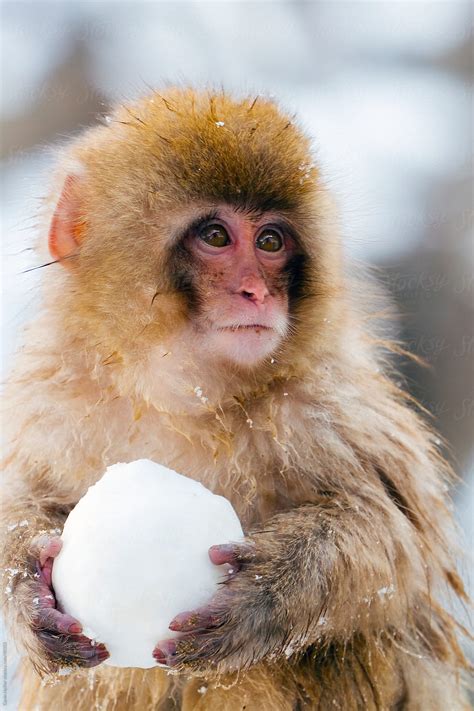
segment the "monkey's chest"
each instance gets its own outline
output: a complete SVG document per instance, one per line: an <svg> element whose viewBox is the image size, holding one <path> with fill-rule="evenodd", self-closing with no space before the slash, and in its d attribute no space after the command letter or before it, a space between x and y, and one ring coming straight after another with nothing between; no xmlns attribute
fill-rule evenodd
<svg viewBox="0 0 474 711"><path fill-rule="evenodd" d="M127 458L148 458L200 482L214 492L229 499L246 527L266 519L274 513L286 509L291 498L291 488L288 477L289 467L284 455L286 451L271 433L254 430L248 426L246 432L240 425L233 430L221 432L204 431L196 426L185 431L171 428L161 423L156 423L152 429L144 427L129 443Z"/></svg>

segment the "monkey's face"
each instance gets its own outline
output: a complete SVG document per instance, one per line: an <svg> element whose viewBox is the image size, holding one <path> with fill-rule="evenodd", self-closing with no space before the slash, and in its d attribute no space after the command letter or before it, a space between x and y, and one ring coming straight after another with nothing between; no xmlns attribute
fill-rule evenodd
<svg viewBox="0 0 474 711"><path fill-rule="evenodd" d="M277 349L287 332L289 323L288 266L296 248L289 224L275 213L253 215L224 206L195 220L186 233L175 257L176 288L183 288L188 295L188 302L194 334L193 340L202 357L224 359L249 368L259 363Z"/></svg>
<svg viewBox="0 0 474 711"><path fill-rule="evenodd" d="M119 363L147 363L156 357L162 370L164 362L181 374L208 364L211 374L227 373L226 365L252 370L253 379L275 377L276 367L265 367L274 354L279 373L294 373L303 354L310 359L324 341L340 288L339 243L334 237L333 209L312 158L309 141L290 118L264 98L235 101L226 96L175 90L166 98L156 93L132 106L119 107L107 125L90 131L71 151L64 163L65 180L50 226L49 245L52 256L67 268L71 279L58 278L56 301L67 315L69 325L107 360L111 352ZM217 360L225 367L213 369Z"/></svg>

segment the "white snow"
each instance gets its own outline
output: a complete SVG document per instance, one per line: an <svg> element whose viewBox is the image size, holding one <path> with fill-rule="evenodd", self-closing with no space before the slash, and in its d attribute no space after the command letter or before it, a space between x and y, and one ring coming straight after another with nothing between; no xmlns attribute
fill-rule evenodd
<svg viewBox="0 0 474 711"><path fill-rule="evenodd" d="M25 519L21 521L20 522L8 525L7 528L8 531L12 531L16 529L18 527L27 527L29 524L28 520Z"/></svg>
<svg viewBox="0 0 474 711"><path fill-rule="evenodd" d="M115 464L109 468L99 482L92 486L69 515L62 534L63 546L53 565L53 585L58 599L64 610L75 616L97 641L104 642L111 656L106 662L111 665L149 668L156 665L152 653L158 641L177 636L167 628L174 616L205 604L217 590L217 583L227 574L227 566L215 566L209 561L208 550L211 545L241 540L243 532L235 511L226 499L215 495L199 483L148 460L139 460L128 464Z"/></svg>
<svg viewBox="0 0 474 711"><path fill-rule="evenodd" d="M194 388L194 392L196 396L201 402L203 404L207 404L209 401L209 399L203 395L203 392L201 387L197 386Z"/></svg>

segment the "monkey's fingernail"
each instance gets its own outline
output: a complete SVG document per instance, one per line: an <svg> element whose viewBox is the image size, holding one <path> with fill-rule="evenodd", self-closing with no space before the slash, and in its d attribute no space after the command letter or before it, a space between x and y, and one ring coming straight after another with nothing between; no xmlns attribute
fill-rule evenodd
<svg viewBox="0 0 474 711"><path fill-rule="evenodd" d="M155 660L158 664L162 664L165 665L166 663L166 657L163 652L159 649L155 649L153 652L153 656Z"/></svg>
<svg viewBox="0 0 474 711"><path fill-rule="evenodd" d="M73 623L69 626L68 631L69 633L74 634L78 634L82 633L82 626L78 623Z"/></svg>
<svg viewBox="0 0 474 711"><path fill-rule="evenodd" d="M176 652L176 644L173 640L168 640L163 642L153 650L153 656L157 662L157 663L162 664L169 666L173 663L173 657Z"/></svg>
<svg viewBox="0 0 474 711"><path fill-rule="evenodd" d="M187 627L191 623L197 620L197 615L190 612L184 612L175 616L169 625L169 629L173 631L180 631Z"/></svg>
<svg viewBox="0 0 474 711"><path fill-rule="evenodd" d="M237 563L237 559L235 550L233 545L229 544L223 544L221 545L214 545L209 548L209 556L212 563L216 565L220 565L224 563L229 563L233 564Z"/></svg>

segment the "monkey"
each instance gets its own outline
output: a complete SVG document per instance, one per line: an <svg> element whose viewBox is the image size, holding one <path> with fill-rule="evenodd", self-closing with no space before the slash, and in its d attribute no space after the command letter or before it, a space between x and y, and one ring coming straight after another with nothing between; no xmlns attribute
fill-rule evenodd
<svg viewBox="0 0 474 711"><path fill-rule="evenodd" d="M457 710L467 708L463 678L467 664L458 640L459 626L440 602L448 592L467 600L453 561L456 537L447 490L453 477L436 435L397 380L390 345L378 334L366 283L348 263L341 242L337 208L314 156L311 140L294 117L263 96L241 97L207 89L171 86L124 105L64 147L44 210L40 249L48 245L52 261L44 273L41 312L27 328L5 389L5 462L2 562L6 577L4 611L11 632L23 652L20 709L189 710L203 711L340 709L346 711ZM108 667L106 644L94 644L80 623L58 606L50 579L64 522L72 508L110 464L146 457L172 468L230 499L242 522L246 538L241 543L216 542L208 553L213 564L231 564L231 572L205 607L182 611L169 625L179 636L156 641L150 670Z"/></svg>

